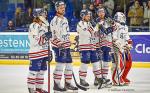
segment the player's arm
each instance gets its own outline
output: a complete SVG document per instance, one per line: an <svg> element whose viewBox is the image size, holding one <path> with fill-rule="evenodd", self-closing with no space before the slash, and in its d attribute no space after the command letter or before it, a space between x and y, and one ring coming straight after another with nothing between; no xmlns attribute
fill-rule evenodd
<svg viewBox="0 0 150 93"><path fill-rule="evenodd" d="M56 45L56 46L60 47L60 46L62 43L61 36L59 32L58 31L57 32L58 28L57 26L59 26L53 23L55 23L53 19L50 24L50 26L52 34L52 41L51 39L52 44Z"/></svg>
<svg viewBox="0 0 150 93"><path fill-rule="evenodd" d="M112 39L113 43L112 41L113 45L113 47L114 47L120 50L121 52L122 47L121 49L121 44L119 34L119 30L117 29L113 31L112 35L113 41Z"/></svg>
<svg viewBox="0 0 150 93"><path fill-rule="evenodd" d="M126 29L126 34L125 39L126 43L125 48L129 50L131 50L133 42L132 41L129 35L128 29L127 25L126 27L125 31Z"/></svg>
<svg viewBox="0 0 150 93"><path fill-rule="evenodd" d="M42 37L43 36L39 34L39 32L40 26L38 24L34 24L30 26L29 29L29 36L30 42L34 42L35 47L36 45L40 45L40 46L44 44L45 43L45 39Z"/></svg>

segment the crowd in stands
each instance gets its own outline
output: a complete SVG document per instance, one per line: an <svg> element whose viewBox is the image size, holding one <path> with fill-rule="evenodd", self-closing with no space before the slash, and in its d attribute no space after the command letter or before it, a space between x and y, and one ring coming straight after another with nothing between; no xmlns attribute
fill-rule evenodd
<svg viewBox="0 0 150 93"><path fill-rule="evenodd" d="M62 0L67 4L65 17L66 16L67 17L69 21L70 31L75 32L77 22L80 20L80 11L83 9L89 9L92 13L92 17L94 18L98 17L97 16L96 12L98 8L103 7L105 8L108 15L113 17L114 14L118 11L124 12L127 18L127 25L128 25L134 28L135 27L136 29L142 27L140 26L149 28L150 26L150 0ZM32 21L33 17L32 12L33 8L30 7L26 8L23 3L15 5L11 3L8 3L8 6L7 11L0 11L0 31L22 31L16 29L24 28L28 28L29 25ZM54 17L55 13L55 2L59 0L48 0L50 2L45 3L44 6L48 13L48 19L49 21ZM141 31L141 30L142 29L138 30ZM150 29L146 30L149 31L149 30ZM28 30L23 30L26 31Z"/></svg>

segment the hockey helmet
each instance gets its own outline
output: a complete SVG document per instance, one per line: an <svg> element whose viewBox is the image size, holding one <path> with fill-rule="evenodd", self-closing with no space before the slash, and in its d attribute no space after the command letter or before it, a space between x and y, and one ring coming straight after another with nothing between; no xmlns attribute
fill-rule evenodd
<svg viewBox="0 0 150 93"><path fill-rule="evenodd" d="M65 5L66 8L66 4L62 1L57 1L55 4L55 9L57 10L59 6L64 5Z"/></svg>
<svg viewBox="0 0 150 93"><path fill-rule="evenodd" d="M114 16L114 20L120 23L124 23L125 25L126 21L126 17L125 14L121 12L117 12Z"/></svg>
<svg viewBox="0 0 150 93"><path fill-rule="evenodd" d="M97 10L97 14L101 13L105 13L105 9L104 8L100 8Z"/></svg>
<svg viewBox="0 0 150 93"><path fill-rule="evenodd" d="M33 9L33 15L34 17L43 16L47 16L47 11L46 13L45 9L41 8L35 8L37 9Z"/></svg>
<svg viewBox="0 0 150 93"><path fill-rule="evenodd" d="M85 9L83 10L81 10L80 15L81 19L82 18L87 15L90 15L91 17L92 14L89 10Z"/></svg>

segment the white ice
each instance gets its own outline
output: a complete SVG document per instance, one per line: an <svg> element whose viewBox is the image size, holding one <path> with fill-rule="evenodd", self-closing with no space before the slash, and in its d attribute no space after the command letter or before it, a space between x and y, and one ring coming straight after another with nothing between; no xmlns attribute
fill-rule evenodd
<svg viewBox="0 0 150 93"><path fill-rule="evenodd" d="M79 93L150 93L150 69L138 68L133 68L130 73L129 76L130 80L132 81L131 85L127 86L119 87L115 87L102 89L99 90L94 87L93 84L94 79L91 66L89 68L87 77L87 81L90 83L90 86L91 89L87 90L89 91L85 91L79 90ZM0 93L28 93L27 87L26 80L28 73L28 66L24 65L16 65L11 66L5 65L0 65ZM53 82L52 75L54 68L54 66L51 66L51 93L53 93L53 89L52 91L53 86ZM78 72L79 67L74 67L74 72L77 80L79 83ZM45 78L45 82L44 89L48 90L47 89L47 73L46 71ZM110 75L109 76L110 78Z"/></svg>

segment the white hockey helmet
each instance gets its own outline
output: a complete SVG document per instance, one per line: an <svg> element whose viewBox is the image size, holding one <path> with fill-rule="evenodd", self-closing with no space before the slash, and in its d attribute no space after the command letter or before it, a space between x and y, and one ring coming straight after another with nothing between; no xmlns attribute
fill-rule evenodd
<svg viewBox="0 0 150 93"><path fill-rule="evenodd" d="M121 12L117 12L114 16L114 20L120 23L124 23L125 25L126 21L126 17L125 14Z"/></svg>
<svg viewBox="0 0 150 93"><path fill-rule="evenodd" d="M81 10L80 15L81 19L82 18L87 15L90 15L91 17L92 14L89 10L85 9L83 10Z"/></svg>
<svg viewBox="0 0 150 93"><path fill-rule="evenodd" d="M47 16L47 13L44 8L35 8L37 9L33 9L33 15L34 17L43 16Z"/></svg>
<svg viewBox="0 0 150 93"><path fill-rule="evenodd" d="M105 9L104 8L100 8L97 10L97 14L101 13L105 13Z"/></svg>
<svg viewBox="0 0 150 93"><path fill-rule="evenodd" d="M62 1L57 1L55 4L55 9L57 10L59 6L64 5L65 5L66 8L66 4Z"/></svg>

